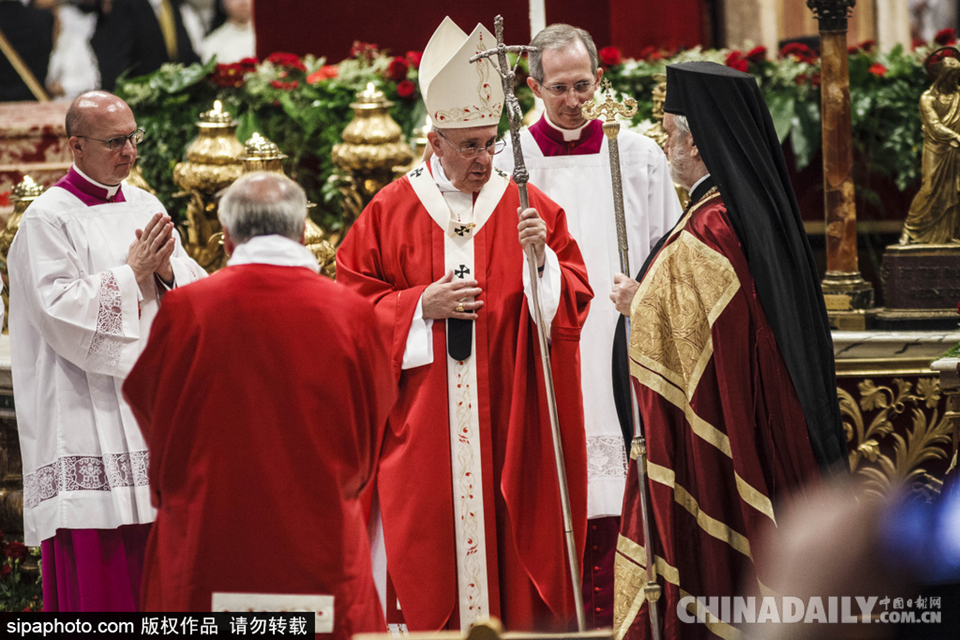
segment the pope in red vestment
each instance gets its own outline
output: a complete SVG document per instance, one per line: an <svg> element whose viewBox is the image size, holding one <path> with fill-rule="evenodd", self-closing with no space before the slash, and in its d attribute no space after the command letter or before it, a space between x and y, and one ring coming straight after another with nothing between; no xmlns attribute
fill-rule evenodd
<svg viewBox="0 0 960 640"><path fill-rule="evenodd" d="M456 225L440 226L423 202L417 190L439 191L426 165L380 191L355 224L338 252L338 280L374 302L382 330L391 344L388 362L398 381L399 399L390 416L379 464L377 483L389 571L407 625L412 631L457 626L457 602L468 596L458 585L458 569L470 561L458 557L456 521L461 495L454 495L456 473L450 461L458 443L452 439L448 405L459 400L448 387L448 368L464 365L446 357L446 323L432 322L433 362L404 370L402 366L408 335L422 293L445 274L445 243L456 234ZM475 365L479 455L476 471L482 492L483 526L475 535L485 551L489 614L500 617L508 629L565 627L574 616L574 602L566 560L560 502L537 336L522 283L525 264L517 229L518 187L497 171L475 196L475 212L490 203L493 210L472 229L473 275L483 293L475 325L475 349L466 364ZM558 258L560 281L559 304L550 324L551 357L577 543L581 554L586 524L586 458L579 385L578 338L592 294L578 247L568 232L563 211L531 185L530 204L547 223L547 245Z"/></svg>
<svg viewBox="0 0 960 640"><path fill-rule="evenodd" d="M333 596L333 637L347 639L354 633L387 631L373 580L361 495L373 475L387 414L396 394L371 304L353 292L317 274L317 260L296 241L277 235L257 236L237 246L226 268L195 287L186 287L167 294L146 348L123 387L151 451L149 474L154 505L158 510L145 559L142 605L144 611L209 611L218 594L269 594Z"/></svg>

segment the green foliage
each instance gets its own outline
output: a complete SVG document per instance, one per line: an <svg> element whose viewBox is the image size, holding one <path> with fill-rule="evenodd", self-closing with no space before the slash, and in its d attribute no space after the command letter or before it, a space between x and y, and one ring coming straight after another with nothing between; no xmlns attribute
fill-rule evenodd
<svg viewBox="0 0 960 640"><path fill-rule="evenodd" d="M255 130L276 143L287 157L285 171L304 186L310 200L320 205L312 213L320 225L332 231L339 228L342 210L339 192L326 181L335 170L330 154L353 115L350 104L370 82L395 104L390 113L408 139L426 116L417 85L418 54L409 51L405 57L394 57L364 43L357 43L351 57L333 66L322 60L275 53L262 63L250 61L227 65L166 65L149 76L121 80L116 92L129 102L149 138L142 144L140 165L147 180L175 215L184 213L187 199L174 197L173 169L197 134L196 122L200 113L211 108L214 99L220 99L239 122L237 137L245 142ZM820 62L813 53L789 52L772 61L761 48L745 51L693 49L679 52L650 51L643 60L628 60L604 70L616 90L638 100L638 113L632 123L638 128L649 126L653 111L652 91L668 63L707 60L744 68L755 77L768 105L779 138L793 150L798 170L810 165L821 147L820 90ZM921 64L929 49L907 52L898 47L885 55L859 49L849 55L851 110L857 172L892 176L901 191L919 183L922 142L917 101L929 83ZM522 61L517 73L517 94L524 112L533 107L533 94L526 86L526 61ZM499 126L503 134L508 124L503 117Z"/></svg>
<svg viewBox="0 0 960 640"><path fill-rule="evenodd" d="M892 177L901 191L917 186L920 179L920 160L922 145L918 104L920 96L930 83L921 64L930 50L926 46L909 53L898 47L888 53L880 54L860 48L849 55L849 66L852 131L858 172L879 174ZM773 62L758 48L753 56L738 50L703 50L697 48L681 52L654 52L644 60L630 60L607 70L605 75L619 92L634 97L639 102L635 125L650 120L653 107L651 91L656 84L654 74L665 73L665 65L693 60L708 60L732 66L741 60L747 72L755 76L769 108L779 139L791 147L799 170L808 166L822 146L821 117L820 62L815 55L785 54Z"/></svg>
<svg viewBox="0 0 960 640"><path fill-rule="evenodd" d="M30 556L39 560L40 552L39 548L28 548L18 541L6 542L4 535L0 531L0 611L15 612L42 611L42 586L40 578L25 570L24 564Z"/></svg>

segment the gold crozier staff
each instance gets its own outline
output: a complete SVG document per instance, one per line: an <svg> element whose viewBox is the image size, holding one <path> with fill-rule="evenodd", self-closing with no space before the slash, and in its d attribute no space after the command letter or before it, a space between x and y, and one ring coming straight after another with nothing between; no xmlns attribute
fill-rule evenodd
<svg viewBox="0 0 960 640"><path fill-rule="evenodd" d="M623 104L616 101L614 91L608 82L604 80L605 99L602 103L588 102L582 106L582 115L589 120L604 117L603 130L608 140L613 195L621 273L630 274L623 199L618 142L617 138L620 127L617 116L629 118L637 113L637 104L633 98L627 97ZM634 432L630 455L637 463L640 502L644 533L644 543L647 561L647 583L643 590L647 601L654 640L660 640L660 629L657 605L661 592L661 586L657 583L651 532L649 498L647 491L646 470L647 465L646 446L634 388L630 383L631 408ZM625 317L626 344L629 344L630 328L630 317Z"/></svg>

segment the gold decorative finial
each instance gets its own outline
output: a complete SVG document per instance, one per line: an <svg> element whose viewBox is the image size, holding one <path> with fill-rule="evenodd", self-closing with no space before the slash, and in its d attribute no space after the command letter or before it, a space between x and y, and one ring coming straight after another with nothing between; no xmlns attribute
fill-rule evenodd
<svg viewBox="0 0 960 640"><path fill-rule="evenodd" d="M232 115L228 111L224 111L221 100L215 100L213 107L210 111L201 113L200 117L200 121L197 126L211 125L220 126L236 126L237 124L233 119Z"/></svg>
<svg viewBox="0 0 960 640"><path fill-rule="evenodd" d="M254 132L250 139L248 139L244 146L246 155L239 157L242 162L255 161L281 160L287 157L285 154L281 153L277 145L257 132ZM254 170L266 170L262 168L251 169L245 166L245 173Z"/></svg>
<svg viewBox="0 0 960 640"><path fill-rule="evenodd" d="M15 185L12 191L10 198L11 202L15 203L23 201L31 201L43 193L44 188L36 183L30 176L25 175L21 182Z"/></svg>
<svg viewBox="0 0 960 640"><path fill-rule="evenodd" d="M357 94L357 102L362 103L381 103L385 101L385 98L383 92L376 88L373 82L368 82L365 90Z"/></svg>

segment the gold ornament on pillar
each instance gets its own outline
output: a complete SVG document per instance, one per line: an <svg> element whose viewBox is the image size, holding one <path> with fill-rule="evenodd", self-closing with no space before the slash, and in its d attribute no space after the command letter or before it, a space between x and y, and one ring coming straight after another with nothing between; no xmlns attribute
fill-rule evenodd
<svg viewBox="0 0 960 640"><path fill-rule="evenodd" d="M188 254L210 273L224 266L226 259L219 236L221 228L217 217L218 197L219 192L230 185L242 174L243 168L239 159L244 153L244 147L236 137L237 123L218 100L210 111L202 113L198 122L199 135L186 149L187 162L178 163L174 170L174 182L183 190L180 195L191 196L188 204L184 247Z"/></svg>
<svg viewBox="0 0 960 640"><path fill-rule="evenodd" d="M135 162L128 176L123 181L123 183L141 189L150 193L156 196L156 191L149 185L143 175L139 165L139 158Z"/></svg>
<svg viewBox="0 0 960 640"><path fill-rule="evenodd" d="M9 277L7 267L7 255L18 228L23 215L30 203L42 194L45 189L34 181L28 176L24 176L23 180L14 187L10 199L14 205L14 209L10 216L4 229L0 234L0 273L3 279L2 298L5 309L9 310ZM8 311L4 316L2 332L7 334L7 320L9 316Z"/></svg>
<svg viewBox="0 0 960 640"><path fill-rule="evenodd" d="M344 130L342 135L344 142L333 146L332 161L342 170L329 179L335 185L344 197L344 223L340 233L343 237L362 209L380 189L394 180L399 175L395 168L407 166L413 158L413 153L408 145L403 141L401 128L391 117L389 111L393 104L369 82L367 88L357 94L357 101L350 105L354 112L354 117Z"/></svg>
<svg viewBox="0 0 960 640"><path fill-rule="evenodd" d="M667 140L667 134L663 128L664 108L666 92L666 74L655 74L653 77L657 83L651 91L653 104L652 115L653 125L644 132L644 135L652 139L663 149Z"/></svg>
<svg viewBox="0 0 960 640"><path fill-rule="evenodd" d="M282 165L282 160L288 156L281 153L277 145L266 138L255 132L249 140L244 144L244 154L240 157L243 173L262 172L276 173L285 176ZM326 240L324 231L308 216L306 220L305 238L304 243L307 249L313 253L319 262L322 273L334 279L336 273L335 248L330 242ZM308 203L308 208L314 207L315 203ZM218 234L221 240L223 234Z"/></svg>
<svg viewBox="0 0 960 640"><path fill-rule="evenodd" d="M412 160L400 172L401 167L397 167L398 173L405 173L414 168L424 159L424 155L429 144L427 136L432 127L432 122L429 115L425 116L423 124L413 130L412 137L409 144L413 154Z"/></svg>

